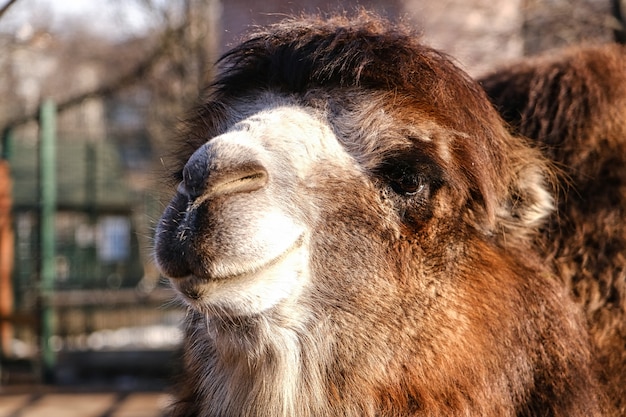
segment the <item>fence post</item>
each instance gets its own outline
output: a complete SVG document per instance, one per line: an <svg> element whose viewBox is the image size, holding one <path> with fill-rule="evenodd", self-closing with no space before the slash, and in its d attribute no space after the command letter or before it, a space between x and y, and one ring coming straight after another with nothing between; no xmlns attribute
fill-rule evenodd
<svg viewBox="0 0 626 417"><path fill-rule="evenodd" d="M52 297L54 292L55 270L55 223L56 201L56 104L50 100L46 100L41 104L39 124L40 141L39 146L39 177L40 221L39 241L40 247L40 270L41 316L41 376L44 382L49 383L53 382L56 357L55 353L50 344L54 329L54 313L52 303Z"/></svg>

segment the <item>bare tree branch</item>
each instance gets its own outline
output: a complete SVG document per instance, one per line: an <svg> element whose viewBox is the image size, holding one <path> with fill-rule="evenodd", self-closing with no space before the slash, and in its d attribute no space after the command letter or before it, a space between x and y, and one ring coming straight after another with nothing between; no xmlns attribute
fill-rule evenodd
<svg viewBox="0 0 626 417"><path fill-rule="evenodd" d="M0 18L7 12L9 8L17 2L17 0L9 0L5 5L0 8Z"/></svg>
<svg viewBox="0 0 626 417"><path fill-rule="evenodd" d="M131 70L112 81L103 84L93 89L76 95L63 100L57 103L57 111L62 112L87 100L93 98L106 98L111 96L125 88L129 87L139 82L150 73L153 68L165 57L171 52L173 46L178 42L185 30L184 24L176 28L166 30L158 46ZM13 128L38 119L38 111L35 112L21 116L9 121L6 125L6 128Z"/></svg>

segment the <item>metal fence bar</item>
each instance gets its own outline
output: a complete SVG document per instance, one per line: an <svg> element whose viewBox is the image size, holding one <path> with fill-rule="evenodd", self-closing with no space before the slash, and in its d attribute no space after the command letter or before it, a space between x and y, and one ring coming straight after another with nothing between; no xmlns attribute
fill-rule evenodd
<svg viewBox="0 0 626 417"><path fill-rule="evenodd" d="M50 343L54 330L53 316L54 312L50 301L54 292L55 270L55 224L56 202L56 105L52 100L47 100L42 103L40 113L40 147L39 151L40 195L40 280L41 302L41 343L42 377L45 382L52 382L55 368L55 355Z"/></svg>

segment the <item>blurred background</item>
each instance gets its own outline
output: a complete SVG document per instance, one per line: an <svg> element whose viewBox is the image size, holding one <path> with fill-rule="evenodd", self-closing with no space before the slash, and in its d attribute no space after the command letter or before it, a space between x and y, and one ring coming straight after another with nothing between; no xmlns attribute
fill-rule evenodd
<svg viewBox="0 0 626 417"><path fill-rule="evenodd" d="M168 183L168 146L175 140L177 125L212 74L212 62L241 36L250 25L269 23L292 13L349 10L359 5L395 19L401 18L423 31L424 41L451 54L466 71L475 76L505 62L571 43L624 41L623 0L362 0L358 1L148 0L0 0L0 243L0 393L12 386L50 385L72 387L96 386L116 390L161 390L176 367L175 353L182 337L177 327L184 312L152 263L151 248L152 231L171 193Z"/></svg>

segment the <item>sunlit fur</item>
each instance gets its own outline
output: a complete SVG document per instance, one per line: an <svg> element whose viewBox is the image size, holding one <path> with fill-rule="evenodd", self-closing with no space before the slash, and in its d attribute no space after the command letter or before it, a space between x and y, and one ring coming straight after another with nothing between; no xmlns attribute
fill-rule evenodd
<svg viewBox="0 0 626 417"><path fill-rule="evenodd" d="M540 151L510 133L480 87L442 54L423 45L411 31L363 12L357 16L291 19L254 33L222 58L220 73L187 123L173 172L179 187L156 229L156 261L189 308L185 322L184 364L172 416L302 417L499 416L599 416L611 411L598 375L583 311L537 247L542 227L553 211L553 170Z"/></svg>

